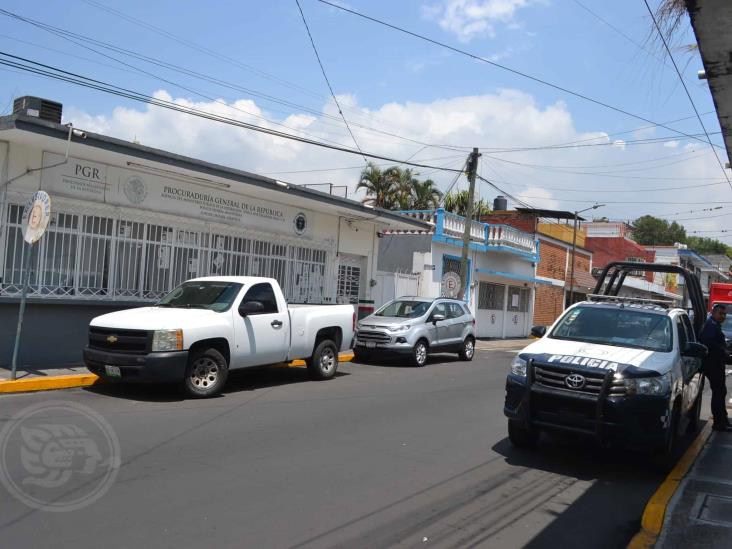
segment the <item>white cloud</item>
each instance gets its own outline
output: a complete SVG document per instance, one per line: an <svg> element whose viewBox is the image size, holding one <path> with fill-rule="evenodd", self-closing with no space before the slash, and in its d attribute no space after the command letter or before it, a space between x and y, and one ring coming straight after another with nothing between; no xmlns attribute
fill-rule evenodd
<svg viewBox="0 0 732 549"><path fill-rule="evenodd" d="M710 156L699 156L697 144L680 145L673 152L662 143L637 145L613 140L601 129L579 132L575 127L573 118L564 102L541 105L530 95L517 90L505 89L492 94L446 98L428 102L392 102L371 110L359 105L355 95L338 96L362 150L402 160L418 153L413 159L429 165L459 169L470 147L477 146L482 151L481 174L510 194L517 195L534 206L572 210L581 209L597 199L607 204L602 213L612 218L631 219L647 213L661 214L700 207L663 204L665 201L699 203L704 195L691 186L720 181L719 168ZM64 118L79 128L129 140L138 139L142 144L299 184L326 183L348 186L353 194L364 159L359 156L320 148L155 107L119 107L104 115L90 114L67 105ZM174 98L166 91L157 91L155 96L178 104L270 128L353 148L353 141L340 120L332 100L322 107L322 115L295 112L283 117L267 111L263 104L245 98L229 103ZM443 190L453 181L454 173L417 168L421 178L433 178ZM582 146L508 153L497 152L502 148L527 148L578 142ZM702 188L717 200L729 200L729 189L722 185ZM727 221L723 218L686 223L691 231ZM480 196L490 201L500 193L481 182ZM690 189L638 193L639 188L686 186ZM363 129L360 124L416 140L409 141ZM423 149L423 143L462 147L456 150L433 147ZM669 162L644 163L646 159L669 157ZM629 204L611 204L623 200Z"/></svg>
<svg viewBox="0 0 732 549"><path fill-rule="evenodd" d="M674 140L670 141L664 142L664 147L671 148L676 148L679 146L680 142L677 140Z"/></svg>
<svg viewBox="0 0 732 549"><path fill-rule="evenodd" d="M460 41L467 42L478 35L484 34L491 37L495 36L495 27L497 23L505 23L514 29L520 28L520 24L513 20L516 11L531 4L533 0L441 0L439 3L423 6L423 14L426 18L437 21L441 28L456 35Z"/></svg>

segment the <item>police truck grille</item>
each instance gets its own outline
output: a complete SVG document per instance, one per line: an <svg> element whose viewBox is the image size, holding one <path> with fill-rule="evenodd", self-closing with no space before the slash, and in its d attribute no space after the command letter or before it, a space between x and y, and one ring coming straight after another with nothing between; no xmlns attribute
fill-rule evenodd
<svg viewBox="0 0 732 549"><path fill-rule="evenodd" d="M89 348L112 352L139 354L145 354L149 352L150 342L150 332L141 330L112 329L108 328L90 327L89 332Z"/></svg>
<svg viewBox="0 0 732 549"><path fill-rule="evenodd" d="M539 385L550 388L559 389L593 395L599 395L601 391L604 379L605 373L591 373L584 370L575 370L543 364L535 364L534 371L534 382ZM619 380L613 379L609 391L608 396L617 396L624 395L626 391L623 380ZM569 386L566 382L567 376L575 373L579 374L585 378L585 382L583 386L577 388Z"/></svg>

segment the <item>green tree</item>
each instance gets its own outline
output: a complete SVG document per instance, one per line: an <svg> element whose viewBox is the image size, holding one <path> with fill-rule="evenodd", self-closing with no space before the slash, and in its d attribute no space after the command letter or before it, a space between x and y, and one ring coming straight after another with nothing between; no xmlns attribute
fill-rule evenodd
<svg viewBox="0 0 732 549"><path fill-rule="evenodd" d="M467 213L468 197L468 190L456 192L450 192L445 196L444 205L445 210L456 214L465 217ZM474 204L473 215L475 217L479 217L483 215L488 215L491 211L489 206L481 199Z"/></svg>
<svg viewBox="0 0 732 549"><path fill-rule="evenodd" d="M414 188L419 182L414 171L410 168L402 168L395 166L385 170L385 177L390 181L392 190L394 194L395 207L402 210L414 209Z"/></svg>
<svg viewBox="0 0 732 549"><path fill-rule="evenodd" d="M637 242L643 245L653 246L672 245L676 243L684 243L686 240L686 233L684 227L675 221L670 223L666 220L654 217L655 216L645 215L635 220L634 225L634 237Z"/></svg>
<svg viewBox="0 0 732 549"><path fill-rule="evenodd" d="M383 171L373 163L369 162L366 168L362 170L356 189L366 189L366 197L363 202L372 206L385 209L394 209L396 204L396 199L393 181L387 174L388 171Z"/></svg>
<svg viewBox="0 0 732 549"><path fill-rule="evenodd" d="M725 244L715 239L704 237L697 237L691 236L686 239L686 243L690 249L692 249L702 255L709 254L729 254L730 248Z"/></svg>
<svg viewBox="0 0 732 549"><path fill-rule="evenodd" d="M412 209L432 209L437 208L442 197L442 193L438 189L434 181L430 179L416 182L413 188L413 198Z"/></svg>

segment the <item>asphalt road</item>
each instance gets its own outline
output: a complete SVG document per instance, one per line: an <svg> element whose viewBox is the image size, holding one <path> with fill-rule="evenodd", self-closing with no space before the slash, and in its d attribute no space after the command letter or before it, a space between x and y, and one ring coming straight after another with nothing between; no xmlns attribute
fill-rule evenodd
<svg viewBox="0 0 732 549"><path fill-rule="evenodd" d="M53 400L85 405L105 418L118 439L122 462L115 479L95 502L74 511L52 512L31 508L0 486L0 544L5 547L198 547L463 547L623 547L637 530L644 505L665 475L642 454L596 449L576 441L544 439L536 451L517 451L508 443L502 408L505 372L512 355L511 351L479 351L471 364L447 356L433 359L421 370L398 364L342 364L340 376L328 382L308 382L304 369L272 369L243 372L231 377L227 392L221 398L199 401L182 399L170 388L112 386L0 397L0 421L8 430L16 424L9 419L25 407ZM3 457L3 480L15 479L22 490L43 498L39 487L21 483L22 479L47 472L32 455L25 461ZM74 423L73 410L67 414L49 411L45 423ZM69 495L62 490L80 490L78 470L72 480L55 491L58 501ZM17 458L19 440L41 452L32 438L14 440L4 450ZM102 481L99 467L86 478L86 484ZM41 423L37 436L53 431Z"/></svg>

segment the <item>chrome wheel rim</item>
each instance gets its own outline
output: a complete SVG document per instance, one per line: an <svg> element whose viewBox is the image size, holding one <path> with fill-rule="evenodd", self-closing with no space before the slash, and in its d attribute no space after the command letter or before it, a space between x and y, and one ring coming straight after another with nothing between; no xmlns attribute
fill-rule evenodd
<svg viewBox="0 0 732 549"><path fill-rule="evenodd" d="M220 371L219 366L214 360L208 357L201 357L194 362L190 378L191 384L198 389L208 389L216 384L219 378Z"/></svg>
<svg viewBox="0 0 732 549"><path fill-rule="evenodd" d="M415 350L415 355L417 363L421 365L425 363L427 358L427 350L425 345L420 343L417 346Z"/></svg>
<svg viewBox="0 0 732 549"><path fill-rule="evenodd" d="M336 359L334 351L330 348L327 348L322 351L320 359L320 366L322 373L329 374L335 367Z"/></svg>
<svg viewBox="0 0 732 549"><path fill-rule="evenodd" d="M474 344L471 339L465 342L465 353L466 357L471 358L472 358L474 351Z"/></svg>

